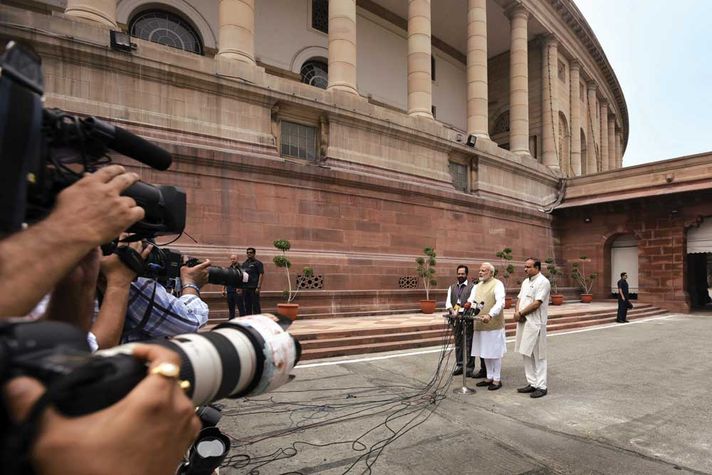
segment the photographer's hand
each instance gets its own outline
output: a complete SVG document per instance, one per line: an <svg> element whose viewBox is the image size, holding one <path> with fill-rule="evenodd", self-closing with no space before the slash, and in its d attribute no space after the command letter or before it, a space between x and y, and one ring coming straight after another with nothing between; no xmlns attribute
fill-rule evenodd
<svg viewBox="0 0 712 475"><path fill-rule="evenodd" d="M96 288L101 252L99 248L94 248L80 261L76 267L63 277L54 289L44 318L48 320L61 321L72 324L84 331L89 331L94 314Z"/></svg>
<svg viewBox="0 0 712 475"><path fill-rule="evenodd" d="M190 284L195 284L198 288L202 288L208 281L208 269L211 264L207 258L205 261L193 267L184 266L180 268L181 282L183 286ZM194 289L189 288L185 288L186 291L194 291Z"/></svg>
<svg viewBox="0 0 712 475"><path fill-rule="evenodd" d="M32 448L30 457L38 474L113 475L120 468L121 473L174 474L183 455L198 434L200 423L195 414L193 405L178 386L176 379L149 373L124 399L106 409L77 418L67 418L50 407L40 417L38 435ZM12 379L4 389L9 412L16 421L24 420L34 404L44 391L44 387L36 380L25 377ZM181 364L177 354L165 348L153 345L137 345L134 349L134 356L147 362L150 368L162 363Z"/></svg>
<svg viewBox="0 0 712 475"><path fill-rule="evenodd" d="M99 349L109 348L119 344L123 329L127 311L130 286L132 281L136 278L136 273L123 264L117 254L112 254L101 259L101 272L106 281L103 287L104 295L102 304L98 315L91 328L91 332L95 335L97 343ZM142 242L135 242L128 245L141 253L141 257L145 260L153 248L151 244L142 249Z"/></svg>

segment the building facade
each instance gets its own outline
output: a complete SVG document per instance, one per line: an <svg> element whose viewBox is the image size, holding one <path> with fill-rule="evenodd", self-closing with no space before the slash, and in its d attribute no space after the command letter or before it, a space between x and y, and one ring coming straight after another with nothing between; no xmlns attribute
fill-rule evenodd
<svg viewBox="0 0 712 475"><path fill-rule="evenodd" d="M560 246L550 212L563 199L566 178L593 175L621 167L629 130L624 95L596 37L571 0L514 1L506 0L296 0L145 1L139 0L9 0L0 7L0 37L28 42L43 58L47 105L112 121L166 147L176 158L169 172L158 172L116 156L117 160L136 169L145 181L184 187L189 201L187 233L177 244L186 252L222 263L233 250L254 246L267 264L266 299L277 303L286 284L271 263L274 239L290 239L296 268L309 264L321 278L316 288L304 291L299 301L313 313L410 308L420 291L413 289L414 259L427 246L438 250L441 285L444 289L457 264L493 260L497 250L512 247L517 263L530 255L555 256ZM111 36L110 31L129 33L131 38Z"/></svg>

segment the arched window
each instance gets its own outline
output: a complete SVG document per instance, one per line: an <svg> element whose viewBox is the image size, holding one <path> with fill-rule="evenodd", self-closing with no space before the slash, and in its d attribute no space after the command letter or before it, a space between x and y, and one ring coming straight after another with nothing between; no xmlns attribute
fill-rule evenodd
<svg viewBox="0 0 712 475"><path fill-rule="evenodd" d="M313 59L305 62L302 66L300 72L302 82L319 88L326 89L328 85L328 64L321 60Z"/></svg>
<svg viewBox="0 0 712 475"><path fill-rule="evenodd" d="M201 55L203 54L203 49L202 42L198 33L188 22L176 14L167 11L157 10L150 10L141 12L132 18L129 25L129 31L131 36Z"/></svg>
<svg viewBox="0 0 712 475"><path fill-rule="evenodd" d="M568 176L573 176L570 157L570 139L568 123L564 114L559 110L559 146L558 146L560 165L564 173Z"/></svg>
<svg viewBox="0 0 712 475"><path fill-rule="evenodd" d="M588 172L588 153L586 136L584 130L580 128L580 135L581 157L581 175L586 175Z"/></svg>

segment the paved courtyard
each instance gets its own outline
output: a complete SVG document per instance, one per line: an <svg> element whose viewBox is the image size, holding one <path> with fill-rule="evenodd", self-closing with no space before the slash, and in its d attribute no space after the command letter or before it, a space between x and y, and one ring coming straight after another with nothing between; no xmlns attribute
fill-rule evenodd
<svg viewBox="0 0 712 475"><path fill-rule="evenodd" d="M297 473L450 474L456 473L491 474L602 473L609 474L712 473L712 360L709 349L712 338L712 314L674 315L637 320L630 324L602 326L549 335L549 395L536 401L514 390L525 383L521 359L510 341L503 365L503 389L496 391L479 390L473 395L455 395L453 389L462 385L462 379L449 376L454 359L436 348L309 362L294 369L296 379L276 392L246 401L226 401L221 428L234 438L229 467L220 472L229 474L248 473L271 474Z"/></svg>

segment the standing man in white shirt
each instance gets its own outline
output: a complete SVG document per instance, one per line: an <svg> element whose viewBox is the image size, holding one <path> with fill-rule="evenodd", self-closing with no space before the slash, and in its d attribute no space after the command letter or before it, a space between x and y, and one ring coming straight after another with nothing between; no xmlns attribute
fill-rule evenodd
<svg viewBox="0 0 712 475"><path fill-rule="evenodd" d="M529 385L516 389L520 393L530 393L531 398L539 398L547 395L546 325L548 316L548 306L550 291L550 283L541 272L541 262L534 258L528 258L525 262L525 272L528 277L522 283L514 313L514 321L518 322L516 333L515 352L523 354L525 373Z"/></svg>

